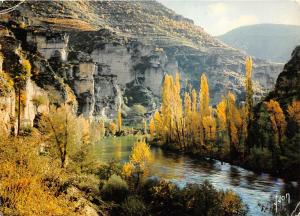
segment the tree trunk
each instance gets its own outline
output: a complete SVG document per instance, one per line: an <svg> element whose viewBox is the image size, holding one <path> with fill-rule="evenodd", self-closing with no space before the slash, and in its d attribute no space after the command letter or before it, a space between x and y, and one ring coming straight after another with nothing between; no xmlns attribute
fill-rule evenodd
<svg viewBox="0 0 300 216"><path fill-rule="evenodd" d="M19 86L18 91L18 125L17 134L19 137L20 132L21 120L21 91Z"/></svg>

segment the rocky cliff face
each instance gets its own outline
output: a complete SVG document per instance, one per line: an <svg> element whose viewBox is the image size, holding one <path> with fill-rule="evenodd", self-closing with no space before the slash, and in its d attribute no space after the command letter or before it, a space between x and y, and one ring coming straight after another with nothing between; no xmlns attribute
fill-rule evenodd
<svg viewBox="0 0 300 216"><path fill-rule="evenodd" d="M156 108L159 102L160 90L164 74L180 72L183 80L187 79L197 88L200 75L205 72L208 76L212 98L215 104L226 91L231 90L242 98L243 92L244 61L245 55L211 37L200 27L195 26L192 21L182 17L154 1L129 2L123 1L80 1L64 2L56 1L46 2L25 2L15 11L0 18L2 24L22 45L22 50L32 56L31 61L37 73L32 75L32 80L41 88L46 90L51 89L61 92L62 98L66 99L71 91L75 94L78 104L78 114L82 114L88 117L98 118L102 116L114 117L119 105L125 110L136 103L144 105L150 111ZM276 77L283 67L279 64L271 64L262 60L254 59L254 75L257 98L267 90L273 87ZM66 86L70 86L72 90L68 90ZM6 7L13 3L7 2Z"/></svg>
<svg viewBox="0 0 300 216"><path fill-rule="evenodd" d="M274 99L280 102L283 107L286 108L288 104L289 104L294 100L300 100L300 46L297 46L294 50L291 57L290 61L286 64L285 65L283 70L279 75L276 82L275 89L271 92L270 92L266 98L266 100Z"/></svg>

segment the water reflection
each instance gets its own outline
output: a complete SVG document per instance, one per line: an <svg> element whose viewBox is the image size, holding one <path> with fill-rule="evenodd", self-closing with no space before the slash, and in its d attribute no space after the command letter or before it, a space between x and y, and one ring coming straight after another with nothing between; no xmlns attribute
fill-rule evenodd
<svg viewBox="0 0 300 216"><path fill-rule="evenodd" d="M160 148L152 148L152 152L154 157L154 162L152 171L155 175L172 181L176 183L180 186L183 186L188 183L200 183L207 179L217 188L226 190L231 189L241 196L243 200L249 207L250 211L250 215L270 215L266 213L262 213L258 204L259 203L265 204L269 201L272 194L280 195L290 191L292 200L300 201L299 193L300 195L299 185L285 184L281 179L273 178L266 174L259 175L239 167L213 160L201 161L186 156L162 151ZM137 137L131 136L126 137L116 138L106 138L92 147L92 155L95 159L107 162L114 159L123 162L128 160L133 143L137 140Z"/></svg>

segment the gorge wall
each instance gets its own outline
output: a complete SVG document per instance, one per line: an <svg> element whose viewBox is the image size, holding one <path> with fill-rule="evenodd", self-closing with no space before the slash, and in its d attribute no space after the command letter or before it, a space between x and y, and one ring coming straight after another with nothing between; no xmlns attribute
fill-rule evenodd
<svg viewBox="0 0 300 216"><path fill-rule="evenodd" d="M79 114L96 119L105 117L114 118L117 110L121 106L125 116L133 105L140 104L146 107L149 113L156 109L160 101L159 97L164 75L179 72L183 81L188 80L195 88L199 89L199 77L205 72L209 78L210 92L213 106L226 91L234 91L240 100L244 98L244 54L224 44L207 34L201 27L195 26L191 20L184 18L154 1L130 2L101 2L78 1L68 2L52 1L50 2L25 2L14 12L1 17L2 31L7 33L2 36L3 46L7 46L6 40L15 41L32 64L32 74L30 81L42 91L57 95L55 100L73 103ZM254 59L254 69L253 76L255 83L255 93L257 100L273 87L277 76L282 69L283 64L275 64L258 59ZM8 56L3 61L8 69L12 57ZM9 68L6 72L10 73Z"/></svg>

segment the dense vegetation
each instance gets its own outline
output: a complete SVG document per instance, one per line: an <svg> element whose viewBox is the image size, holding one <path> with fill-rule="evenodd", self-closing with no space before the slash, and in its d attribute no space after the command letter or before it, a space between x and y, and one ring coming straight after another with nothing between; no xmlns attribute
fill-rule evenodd
<svg viewBox="0 0 300 216"><path fill-rule="evenodd" d="M252 62L251 58L246 58L246 68L245 89L246 95L245 102L237 104L234 93L228 92L215 107L211 107L209 101L209 88L208 81L204 73L202 74L200 82L200 91L198 95L196 91L186 84L184 93L182 90L179 74L176 74L175 80L169 74L165 77L162 90L162 104L160 110L155 112L149 123L149 130L152 137L153 143L157 143L166 147L196 154L203 157L215 158L228 161L246 166L259 171L265 171L293 178L299 178L299 173L292 172L300 166L300 158L299 137L300 101L295 99L284 111L278 102L272 99L261 103L254 110L253 103L253 93L251 76L252 72ZM263 168L260 164L264 164Z"/></svg>
<svg viewBox="0 0 300 216"><path fill-rule="evenodd" d="M51 128L44 127L42 132L35 128L27 129L26 132L22 131L18 137L11 137L1 136L0 143L0 150L1 182L0 186L1 204L0 211L6 215L95 215L99 214L104 215L179 215L206 215L243 215L247 214L247 208L236 194L231 191L218 191L208 182L199 185L193 184L180 188L173 183L153 178L149 178L151 169L152 157L149 147L143 140L138 141L133 147L129 162L123 165L113 162L106 164L101 164L88 160L86 146L90 141L89 130L81 131L85 127L82 119L73 118L68 111L68 123L61 123L59 119L66 120L60 116L47 116ZM49 139L46 146L41 144L39 140L45 140L47 136ZM81 121L82 128L75 125L73 121ZM55 126L60 126L61 130L54 133ZM62 152L66 152L66 159L62 158ZM61 110L62 116L67 114ZM96 133L100 136L100 130Z"/></svg>

